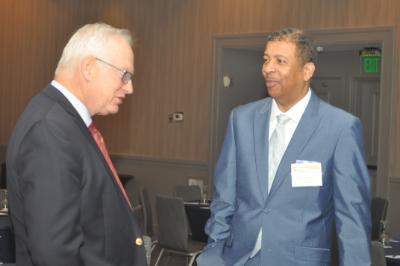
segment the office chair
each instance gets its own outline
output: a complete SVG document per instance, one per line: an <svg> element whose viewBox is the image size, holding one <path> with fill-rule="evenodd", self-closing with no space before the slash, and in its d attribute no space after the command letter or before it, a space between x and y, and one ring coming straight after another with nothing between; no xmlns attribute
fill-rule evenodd
<svg viewBox="0 0 400 266"><path fill-rule="evenodd" d="M148 190L144 188L141 188L139 194L139 200L142 212L143 224L143 234L149 237L151 242L150 256L153 251L158 242L158 241L154 239L154 237L152 213L151 205L148 194Z"/></svg>
<svg viewBox="0 0 400 266"><path fill-rule="evenodd" d="M156 201L156 207L159 230L159 244L161 250L157 258L155 265L158 266L159 263L164 253L167 252L186 256L186 258L191 258L187 265L191 266L198 254L200 254L205 244L205 243L198 242L189 240L188 227L188 223L183 200L182 198L170 197L157 196Z"/></svg>
<svg viewBox="0 0 400 266"><path fill-rule="evenodd" d="M374 240L378 241L380 237L380 235L382 231L382 226L381 221L382 221L386 220L388 204L389 204L388 200L378 197L373 197L371 203L371 216L372 222L371 239Z"/></svg>

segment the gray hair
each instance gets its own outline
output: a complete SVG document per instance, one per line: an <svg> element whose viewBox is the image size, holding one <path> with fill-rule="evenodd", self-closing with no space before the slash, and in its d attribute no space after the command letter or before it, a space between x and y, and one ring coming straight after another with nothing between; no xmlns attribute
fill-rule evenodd
<svg viewBox="0 0 400 266"><path fill-rule="evenodd" d="M303 63L311 62L316 64L317 58L317 53L316 49L314 45L314 41L301 30L296 28L283 28L285 29L268 34L267 39L267 43L271 41L286 41L294 43L296 45L297 49L298 56L303 60Z"/></svg>
<svg viewBox="0 0 400 266"><path fill-rule="evenodd" d="M72 36L64 48L63 52L59 61L55 72L58 73L62 68L66 68L70 65L76 63L80 59L86 56L90 55L97 56L101 56L106 50L106 46L110 38L114 36L120 36L127 41L128 44L132 46L133 40L129 30L125 29L121 29L115 28L107 24L103 23L94 23L85 25L76 31Z"/></svg>

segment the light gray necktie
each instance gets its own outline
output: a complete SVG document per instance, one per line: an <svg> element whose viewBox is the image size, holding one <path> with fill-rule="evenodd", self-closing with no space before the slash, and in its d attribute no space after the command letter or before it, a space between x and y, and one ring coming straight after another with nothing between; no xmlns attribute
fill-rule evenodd
<svg viewBox="0 0 400 266"><path fill-rule="evenodd" d="M275 129L269 141L269 161L268 170L269 168L268 175L268 192L269 192L275 177L276 172L286 148L285 145L285 124L291 119L284 114L280 114L276 117L277 119L277 124Z"/></svg>
<svg viewBox="0 0 400 266"><path fill-rule="evenodd" d="M268 194L271 187L278 167L282 157L286 148L285 143L285 124L291 119L284 114L279 114L277 117L277 124L275 129L270 138L269 143L269 153L268 170L269 168L268 175ZM251 253L250 258L254 257L258 253L261 248L262 234L262 227L260 229L255 245Z"/></svg>

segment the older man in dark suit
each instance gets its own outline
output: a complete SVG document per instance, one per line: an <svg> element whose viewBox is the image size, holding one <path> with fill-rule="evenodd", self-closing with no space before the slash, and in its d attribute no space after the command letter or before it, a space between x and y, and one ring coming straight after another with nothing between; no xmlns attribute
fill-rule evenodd
<svg viewBox="0 0 400 266"><path fill-rule="evenodd" d="M46 89L33 98L20 118L13 133L8 149L7 159L9 204L12 221L15 230L17 265L78 266L76 265L111 266L146 265L140 230L132 211L129 200L120 182L107 152L102 136L92 122L92 116L116 113L125 96L133 92L132 80L134 69L134 58L130 33L126 30L114 28L105 24L98 23L87 25L79 29L71 38L65 48L57 67L54 79Z"/></svg>

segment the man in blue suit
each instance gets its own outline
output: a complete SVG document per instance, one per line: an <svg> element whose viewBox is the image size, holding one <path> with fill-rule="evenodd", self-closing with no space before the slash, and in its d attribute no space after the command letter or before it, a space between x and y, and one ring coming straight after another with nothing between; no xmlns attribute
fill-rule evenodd
<svg viewBox="0 0 400 266"><path fill-rule="evenodd" d="M311 39L298 29L288 28L268 35L262 71L270 97L235 108L231 113L224 143L215 173L213 201L211 205L211 215L205 229L209 237L209 243L198 259L198 265L254 265L281 266L298 265L315 266L330 265L333 231L337 234L340 265L357 266L370 265L370 179L365 163L361 123L359 119L320 100L310 88L310 82L315 69L316 52Z"/></svg>

